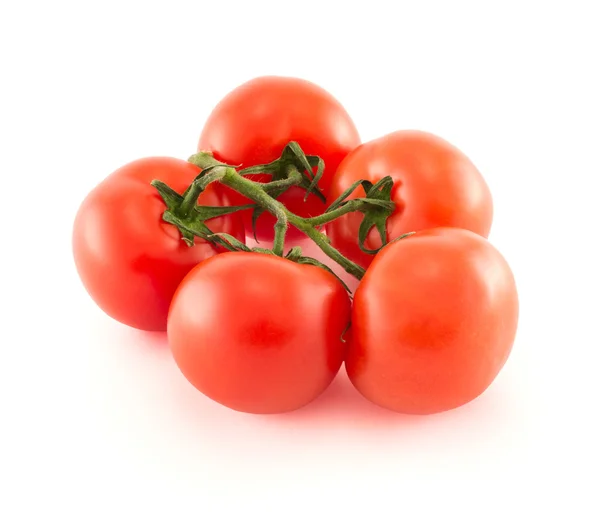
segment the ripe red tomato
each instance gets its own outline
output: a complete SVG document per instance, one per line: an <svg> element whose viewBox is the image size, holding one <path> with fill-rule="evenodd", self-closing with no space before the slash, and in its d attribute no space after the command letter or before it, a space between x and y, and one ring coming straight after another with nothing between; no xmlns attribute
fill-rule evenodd
<svg viewBox="0 0 600 513"><path fill-rule="evenodd" d="M202 131L198 145L198 151L211 151L218 160L244 168L273 161L278 158L286 145L291 141L296 141L306 154L318 155L325 161L325 171L318 185L326 196L333 176L341 160L360 143L359 135L347 112L333 96L313 83L295 78L272 76L265 76L248 81L227 94L211 113ZM305 190L295 187L278 197L292 212L302 216L315 216L323 213L325 206L321 200L312 194L304 201ZM273 238L274 218L268 213L264 213L257 221L257 233L259 240L270 242ZM287 237L287 241L300 240L304 235L294 227L290 227ZM242 212L248 235L252 232L251 211ZM259 181L269 181L269 176L255 175L247 177ZM235 204L246 204L248 199L236 194Z"/></svg>
<svg viewBox="0 0 600 513"><path fill-rule="evenodd" d="M150 183L153 179L164 181L181 195L199 172L196 166L175 158L145 158L127 164L107 177L84 199L75 219L73 235L73 249L76 266L82 281L91 297L108 315L125 324L143 330L166 330L168 308L174 291L188 271L198 263L220 252L214 245L197 238L194 247L187 247L176 227L161 220L166 207L158 192ZM226 232L238 237L245 236L240 218L232 215L213 219L206 223L215 232ZM213 206L229 204L228 193L220 184L213 184L201 195L198 203Z"/></svg>
<svg viewBox="0 0 600 513"><path fill-rule="evenodd" d="M174 296L168 319L168 338L175 361L186 378L205 395L234 410L251 413L279 413L297 409L312 401L326 389L338 372L344 357L345 344L340 339L350 319L350 300L342 285L334 276L323 269L264 254L239 252L223 254L199 264L184 279Z"/></svg>
<svg viewBox="0 0 600 513"><path fill-rule="evenodd" d="M403 413L428 414L455 408L476 398L491 384L508 358L516 334L518 315L518 296L512 272L501 254L484 238L472 232L457 228L438 228L423 231L387 246L377 255L355 293L352 317L352 334L346 361L347 373L355 387L368 399L381 406Z"/></svg>
<svg viewBox="0 0 600 513"><path fill-rule="evenodd" d="M391 198L397 208L387 220L388 241L407 233L440 226L463 227L487 238L492 224L493 207L491 193L482 176L469 159L456 148L437 136L419 131L398 131L363 144L350 153L340 165L335 175L329 192L328 203L332 202L357 180L365 179L374 183L388 175L395 179ZM358 232L363 216L357 212L342 217L327 225L327 233L335 247L346 256L364 267L368 267L374 256L361 251L358 245ZM381 240L376 230L372 229L364 245L371 250L381 247ZM364 192L360 186L349 198L364 197Z"/></svg>

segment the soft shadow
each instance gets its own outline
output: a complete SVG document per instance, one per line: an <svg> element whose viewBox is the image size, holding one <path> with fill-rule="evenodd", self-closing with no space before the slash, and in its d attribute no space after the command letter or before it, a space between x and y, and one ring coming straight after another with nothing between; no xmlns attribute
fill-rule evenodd
<svg viewBox="0 0 600 513"><path fill-rule="evenodd" d="M343 367L328 389L312 403L298 410L288 413L266 417L266 422L284 423L292 423L298 427L331 429L336 430L341 427L348 427L361 430L386 429L396 429L402 426L412 426L431 421L431 417L400 414L375 405L363 397L353 386Z"/></svg>
<svg viewBox="0 0 600 513"><path fill-rule="evenodd" d="M284 414L258 415L236 412L211 400L195 389L182 375L171 357L166 332L146 332L103 321L103 331L108 339L106 361L127 369L125 385L139 387L141 395L154 404L158 411L168 412L172 419L178 418L189 427L203 425L206 429L226 432L246 423L250 425L266 425L276 428L299 430L308 432L316 430L333 433L345 430L362 432L410 430L445 422L464 422L466 418L484 418L491 415L502 416L502 412L511 407L512 396L507 397L502 387L494 387L470 403L451 411L426 416L400 414L375 405L363 397L352 385L343 366L329 388L315 400L301 409Z"/></svg>
<svg viewBox="0 0 600 513"><path fill-rule="evenodd" d="M161 349L168 350L168 342L167 335L166 331L162 332L154 331L146 331L131 329L130 337L132 342L148 346L155 349Z"/></svg>

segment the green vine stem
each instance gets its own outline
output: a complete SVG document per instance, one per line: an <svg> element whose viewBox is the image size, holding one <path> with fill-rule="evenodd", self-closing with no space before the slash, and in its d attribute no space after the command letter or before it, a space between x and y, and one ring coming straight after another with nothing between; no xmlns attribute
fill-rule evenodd
<svg viewBox="0 0 600 513"><path fill-rule="evenodd" d="M259 186L254 182L238 174L236 169L228 167L220 181L258 204L277 218L275 230L274 252L279 255L283 255L283 242L280 238L287 228L287 222L294 226L311 238L322 251L346 271L360 280L364 275L365 269L348 259L332 246L325 234L315 228L315 224L309 220L294 214L278 201L270 196ZM329 220L331 221L347 213L338 211L329 212ZM278 224L285 221L285 230Z"/></svg>
<svg viewBox="0 0 600 513"><path fill-rule="evenodd" d="M334 210L314 217L304 219L313 226L322 226L333 221L338 218L349 213L359 211L364 211L365 203L365 198L357 199L350 200L342 206ZM372 201L368 203L377 205L379 202ZM387 206L383 201L379 204L383 207Z"/></svg>
<svg viewBox="0 0 600 513"><path fill-rule="evenodd" d="M357 182L322 215L306 218L294 214L276 199L277 195L293 186L298 186L322 196L315 184L323 173L323 162L317 157L304 155L297 143L290 143L279 160L260 166L256 166L244 174L248 175L268 171L275 179L268 183L255 182L242 175L235 167L218 161L209 153L201 152L190 157L189 161L203 170L181 197L165 184L155 179L151 184L158 189L168 208L163 217L165 221L177 226L189 244L193 244L193 235L219 244L229 249L233 247L231 241L211 232L204 223L205 219L248 208L263 209L275 216L273 254L284 257L285 236L290 223L310 238L326 255L359 280L364 276L366 270L346 257L331 245L327 236L318 228L351 212L362 211L365 215L365 220L371 225L370 217L383 222L396 207L381 190L366 181ZM221 207L222 213L211 211L211 207L201 207L197 205L198 197L209 184L217 180L250 200L255 204L236 207ZM361 183L365 189L367 197L343 201ZM311 165L318 165L319 171L313 177ZM306 169L308 176L303 173L299 169Z"/></svg>
<svg viewBox="0 0 600 513"><path fill-rule="evenodd" d="M222 175L224 175L224 170L215 170L209 178L205 175L198 178L194 181L184 195L183 200L178 209L179 214L185 217L189 216L196 205L200 195L211 182L219 180Z"/></svg>

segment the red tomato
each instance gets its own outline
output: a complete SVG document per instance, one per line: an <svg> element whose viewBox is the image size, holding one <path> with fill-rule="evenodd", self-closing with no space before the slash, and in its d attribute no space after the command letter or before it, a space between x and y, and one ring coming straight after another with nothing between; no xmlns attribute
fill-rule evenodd
<svg viewBox="0 0 600 513"><path fill-rule="evenodd" d="M326 389L337 373L343 360L345 347L341 337L350 320L350 303L348 295L338 280L325 270L269 255L253 253L226 253L198 265L186 276L174 296L168 319L168 337L175 361L186 378L205 395L234 410L251 413L280 413L297 409L312 401Z"/></svg>
<svg viewBox="0 0 600 513"><path fill-rule="evenodd" d="M395 179L391 197L397 208L387 221L388 241L409 232L442 226L465 228L487 238L491 227L493 210L491 193L482 176L468 158L456 148L437 136L417 131L398 131L364 144L350 153L340 165L330 188L328 202L332 202L357 180L366 179L374 183L388 175ZM367 268L374 256L361 251L358 245L358 231L363 215L355 211L327 225L327 233L335 247L346 256ZM376 230L371 229L365 245L369 250L381 247L381 240ZM364 197L364 191L360 186L349 198Z"/></svg>
<svg viewBox="0 0 600 513"><path fill-rule="evenodd" d="M193 247L188 247L182 240L177 228L161 220L166 207L155 188L150 183L153 178L163 181L182 194L198 173L196 166L175 158L145 158L130 163L111 174L86 197L76 216L73 234L73 249L76 266L82 281L91 297L108 315L123 323L142 330L166 330L168 308L174 291L188 271L198 263L220 252L214 245L197 238ZM212 219L206 224L215 232L227 232L237 237L244 237L243 224L235 215ZM228 205L228 196L220 184L212 185L201 195L199 203L206 205Z"/></svg>
<svg viewBox="0 0 600 513"><path fill-rule="evenodd" d="M469 231L456 228L438 228L423 231L387 246L377 255L357 289L354 299L352 318L352 338L349 344L346 366L347 372L353 384L366 398L379 405L402 413L429 414L455 408L476 398L491 384L508 358L516 334L518 315L518 296L512 272L501 254L484 238Z"/></svg>
<svg viewBox="0 0 600 513"><path fill-rule="evenodd" d="M236 88L223 98L210 115L204 127L198 143L198 151L212 151L217 159L230 164L241 165L241 169L255 165L268 163L278 158L286 145L291 141L297 141L305 153L320 156L325 162L324 174L319 184L323 193L327 196L332 177L343 158L361 142L358 133L348 114L339 102L327 92L313 83L295 78L268 76L251 80ZM305 190L295 187L278 197L293 212L304 217L322 214L326 206L321 200L312 194L304 201ZM274 217L265 212L257 221L257 233L259 240L270 242L273 238ZM295 228L291 226L287 236L288 241L299 240L305 236ZM247 233L251 234L251 211L241 212L245 222ZM259 181L269 181L269 176L257 175L247 177ZM245 204L249 202L244 197L236 194L236 204Z"/></svg>

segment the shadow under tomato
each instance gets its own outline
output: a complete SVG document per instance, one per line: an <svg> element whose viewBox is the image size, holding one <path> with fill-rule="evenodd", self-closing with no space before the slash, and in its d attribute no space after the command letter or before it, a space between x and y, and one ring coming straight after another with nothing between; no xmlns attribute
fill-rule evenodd
<svg viewBox="0 0 600 513"><path fill-rule="evenodd" d="M430 421L427 417L400 414L375 405L363 397L353 386L343 367L331 385L322 395L306 406L292 412L264 417L267 422L284 423L292 423L297 426L303 426L312 428L335 429L342 427L362 430L383 429L396 429L401 426L412 426Z"/></svg>
<svg viewBox="0 0 600 513"><path fill-rule="evenodd" d="M168 350L168 342L167 335L166 331L161 332L157 331L148 331L136 330L132 329L131 338L133 342L148 346L152 348Z"/></svg>
<svg viewBox="0 0 600 513"><path fill-rule="evenodd" d="M210 426L219 426L227 431L240 423L249 422L249 425L264 424L276 429L336 432L344 430L364 432L380 431L385 432L417 429L463 415L479 417L506 405L500 392L488 391L468 405L443 413L425 416L401 414L380 407L365 399L352 385L343 366L330 386L314 401L300 409L285 414L262 415L248 414L231 410L213 401L191 386L177 368L171 357L166 332L143 332L114 323L108 331L112 348L111 360L123 362L129 376L127 383L147 392L140 394L151 402L162 403L161 411L169 411L173 419L178 418L189 426L205 426L208 418Z"/></svg>
<svg viewBox="0 0 600 513"><path fill-rule="evenodd" d="M342 428L361 431L410 429L428 426L441 422L460 423L465 421L464 416L472 419L488 417L492 413L496 414L510 407L510 402L497 387L491 387L471 402L454 409L430 415L414 415L398 413L373 404L365 398L354 388L342 366L338 375L328 389L311 403L302 408L292 412L264 417L266 422L285 424L292 424L296 427L311 429L337 430Z"/></svg>

